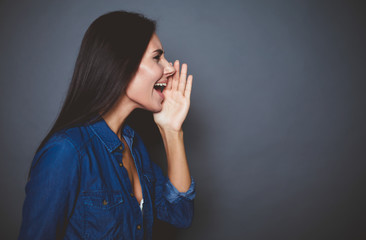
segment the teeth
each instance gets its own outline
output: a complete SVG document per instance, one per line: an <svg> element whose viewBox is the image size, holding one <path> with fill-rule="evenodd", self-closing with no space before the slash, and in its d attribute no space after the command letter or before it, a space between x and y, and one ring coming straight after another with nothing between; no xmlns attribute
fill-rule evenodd
<svg viewBox="0 0 366 240"><path fill-rule="evenodd" d="M164 86L164 87L168 84L164 83L158 83L154 85L157 86Z"/></svg>

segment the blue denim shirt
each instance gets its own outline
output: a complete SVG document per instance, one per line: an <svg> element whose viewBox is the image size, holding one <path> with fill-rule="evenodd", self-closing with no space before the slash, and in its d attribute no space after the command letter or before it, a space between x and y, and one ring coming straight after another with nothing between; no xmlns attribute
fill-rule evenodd
<svg viewBox="0 0 366 240"><path fill-rule="evenodd" d="M183 193L178 191L155 163L151 162L146 149L140 137L133 129L126 125L123 129L123 135L131 151L138 173L142 189L144 203L142 212L133 192L127 172L122 163L124 145L103 119L95 123L84 126L71 128L55 133L35 155L31 167L30 177L26 185L26 196L23 207L23 217L20 232L19 239L152 239L153 216L180 228L190 227L193 215L193 200L195 196L195 184L193 180L188 191Z"/></svg>

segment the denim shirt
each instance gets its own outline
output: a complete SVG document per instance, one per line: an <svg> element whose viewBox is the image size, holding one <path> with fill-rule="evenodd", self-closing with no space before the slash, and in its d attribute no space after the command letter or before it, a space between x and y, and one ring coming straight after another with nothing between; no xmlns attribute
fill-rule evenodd
<svg viewBox="0 0 366 240"><path fill-rule="evenodd" d="M96 123L60 131L54 134L36 154L31 165L30 177L25 187L26 195L23 207L22 221L19 239L151 239L154 216L179 228L185 228L190 226L193 216L193 200L195 196L195 184L193 180L188 191L183 193L178 191L155 163L151 162L146 149L139 135L126 124L123 129L123 136L131 152L140 179L144 202L142 212L132 189L128 174L122 163L124 145L117 135L113 132L103 118Z"/></svg>

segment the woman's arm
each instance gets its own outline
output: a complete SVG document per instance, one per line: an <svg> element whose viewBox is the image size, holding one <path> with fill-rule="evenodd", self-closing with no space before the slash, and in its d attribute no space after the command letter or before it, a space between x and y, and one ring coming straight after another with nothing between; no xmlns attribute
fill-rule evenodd
<svg viewBox="0 0 366 240"><path fill-rule="evenodd" d="M180 192L186 192L189 188L191 184L191 178L187 161L185 151L183 139L183 130L177 131L173 131L164 129L159 127L160 133L161 133L165 148L167 157L168 175L171 182L176 188Z"/></svg>
<svg viewBox="0 0 366 240"><path fill-rule="evenodd" d="M191 179L185 151L183 136L182 125L188 113L190 105L190 99L193 76L189 75L187 79L187 64L182 64L181 74L179 68L179 62L178 60L173 64L176 71L174 75L167 80L169 80L166 88L163 92L165 98L163 104L162 110L158 113L154 113L154 119L160 131L164 144L167 157L168 172L168 176L171 182L179 192L186 192L190 187L191 183Z"/></svg>
<svg viewBox="0 0 366 240"><path fill-rule="evenodd" d="M164 143L167 158L168 174L168 180L164 177L160 168L153 163L153 167L156 179L155 190L155 205L157 209L157 217L172 224L177 227L185 228L190 226L193 218L193 209L194 207L193 200L195 196L195 184L190 174L185 151L183 136L182 125L188 113L190 105L190 98L193 78L190 74L187 79L187 64L182 65L181 74L179 71L179 61L175 61L174 66L176 71L174 75L168 79L168 83L166 88L163 92L164 96L163 109L158 113L154 113L154 120L158 127Z"/></svg>
<svg viewBox="0 0 366 240"><path fill-rule="evenodd" d="M158 165L151 161L146 148L140 136L135 132L134 146L136 147L143 163L144 171L144 175L146 182L151 194L153 205L155 209L154 214L155 212L157 218L161 220L169 223L179 228L186 228L190 226L193 218L194 208L193 200L195 197L195 181L190 179L190 185L187 191L183 192L180 192L163 173L161 169Z"/></svg>
<svg viewBox="0 0 366 240"><path fill-rule="evenodd" d="M38 151L32 163L30 174L30 178L26 186L26 196L23 207L22 220L20 231L18 239L63 239L68 221L77 195L79 178L78 174L79 168L79 154L71 142L60 136L49 140L42 149Z"/></svg>

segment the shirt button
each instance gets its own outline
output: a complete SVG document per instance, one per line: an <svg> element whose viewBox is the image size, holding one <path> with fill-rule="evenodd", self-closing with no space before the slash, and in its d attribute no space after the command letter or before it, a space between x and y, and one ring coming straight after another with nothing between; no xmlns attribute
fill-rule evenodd
<svg viewBox="0 0 366 240"><path fill-rule="evenodd" d="M108 201L107 200L103 200L103 205L107 205L108 203Z"/></svg>
<svg viewBox="0 0 366 240"><path fill-rule="evenodd" d="M124 165L121 163L119 163L119 166L122 167Z"/></svg>
<svg viewBox="0 0 366 240"><path fill-rule="evenodd" d="M131 191L130 196L133 197L134 197L134 195Z"/></svg>
<svg viewBox="0 0 366 240"><path fill-rule="evenodd" d="M137 229L140 230L141 230L141 225L137 225Z"/></svg>
<svg viewBox="0 0 366 240"><path fill-rule="evenodd" d="M119 150L123 150L123 146L121 146L120 145Z"/></svg>

